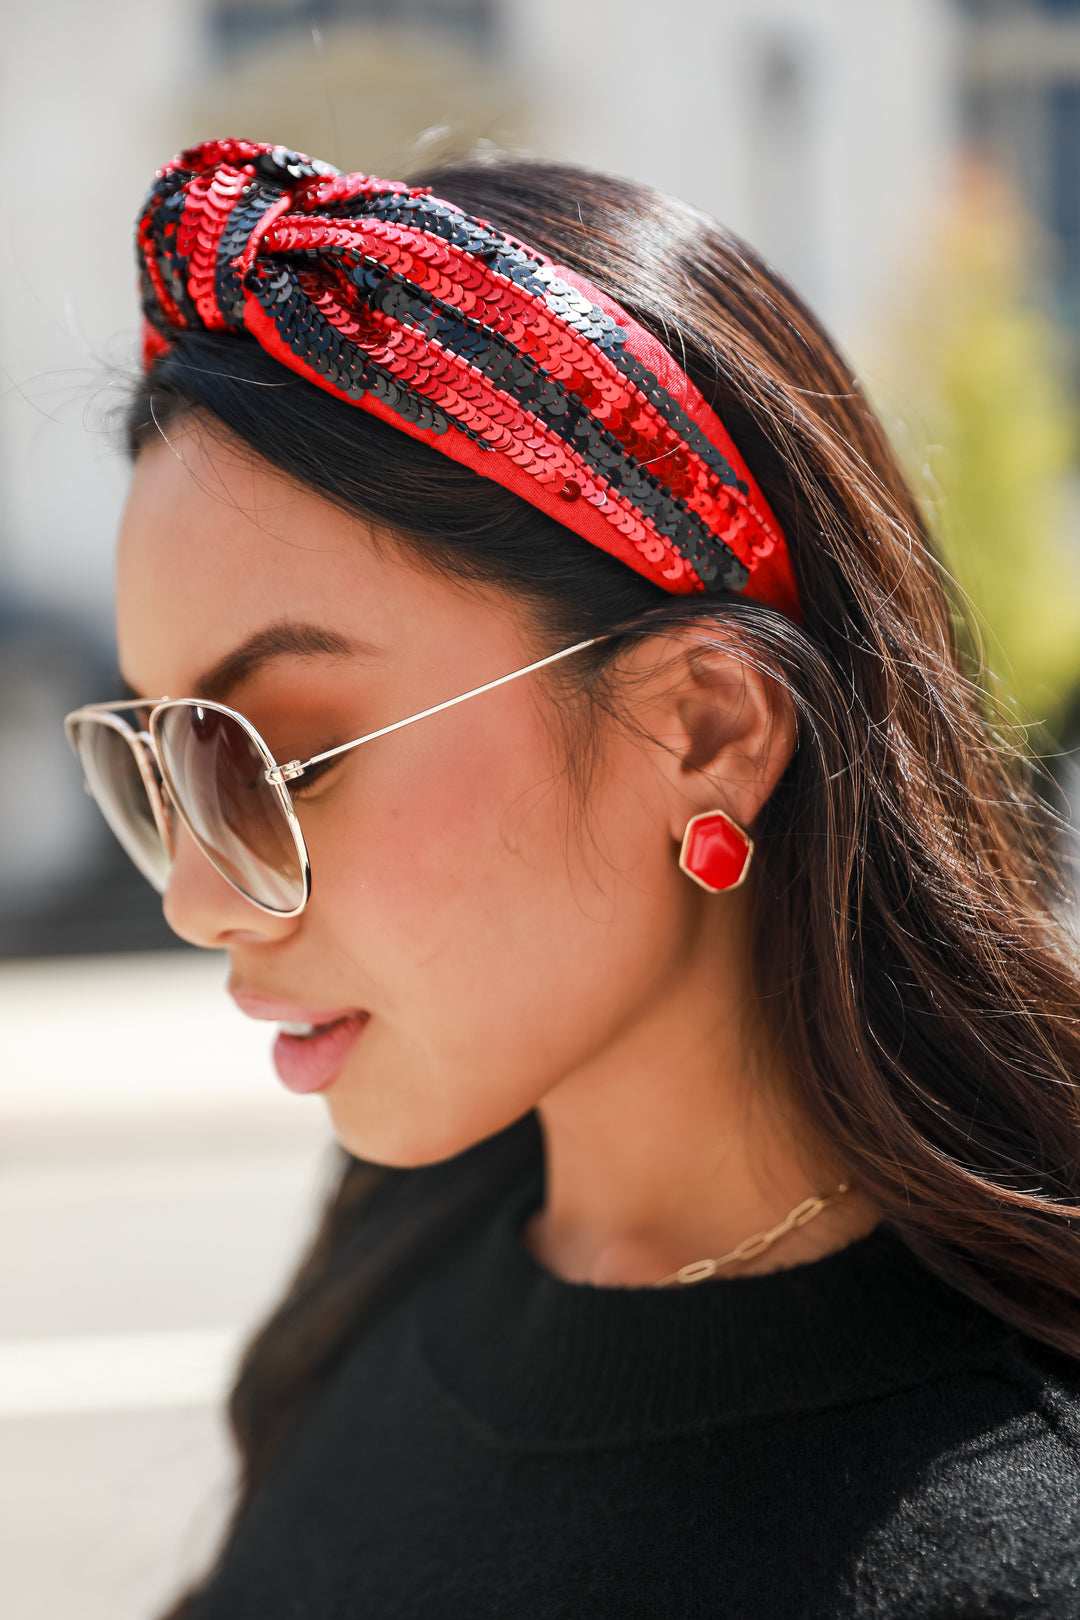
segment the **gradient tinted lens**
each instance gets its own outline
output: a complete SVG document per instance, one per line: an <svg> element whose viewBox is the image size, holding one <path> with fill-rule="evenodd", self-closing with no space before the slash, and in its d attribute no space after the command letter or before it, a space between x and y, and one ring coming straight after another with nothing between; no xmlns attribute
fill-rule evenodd
<svg viewBox="0 0 1080 1620"><path fill-rule="evenodd" d="M287 818L276 790L265 780L268 761L244 726L227 714L196 704L183 704L166 708L156 717L155 734L169 792L201 848L214 865L239 891L270 911L289 913L302 906L307 894L303 864Z"/></svg>
<svg viewBox="0 0 1080 1620"><path fill-rule="evenodd" d="M72 729L72 739L88 785L109 826L136 866L160 893L167 887L172 858L160 835L153 808L134 750L141 745L110 724L88 719L75 722Z"/></svg>

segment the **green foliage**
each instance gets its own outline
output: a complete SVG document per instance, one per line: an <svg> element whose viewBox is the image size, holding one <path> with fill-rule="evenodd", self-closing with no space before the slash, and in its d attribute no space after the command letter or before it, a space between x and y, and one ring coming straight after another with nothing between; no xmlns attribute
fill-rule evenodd
<svg viewBox="0 0 1080 1620"><path fill-rule="evenodd" d="M916 288L915 300L899 324L898 363L889 366L895 389L918 409L922 431L913 431L910 416L901 446L949 565L974 608L987 663L999 681L999 697L1014 704L1020 719L1055 724L1080 681L1080 546L1072 531L1077 418L1065 374L1066 339L1032 297L1034 234L1001 182L984 170L967 168Z"/></svg>

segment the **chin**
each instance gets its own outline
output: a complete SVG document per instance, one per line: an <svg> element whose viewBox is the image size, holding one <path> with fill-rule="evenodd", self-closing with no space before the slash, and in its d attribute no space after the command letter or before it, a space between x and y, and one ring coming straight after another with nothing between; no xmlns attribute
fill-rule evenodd
<svg viewBox="0 0 1080 1620"><path fill-rule="evenodd" d="M357 1159L394 1169L414 1169L453 1158L512 1124L526 1112L528 1106L509 1113L478 1112L450 1118L436 1108L402 1108L399 1114L365 1108L355 1096L326 1094L332 1127L340 1145Z"/></svg>

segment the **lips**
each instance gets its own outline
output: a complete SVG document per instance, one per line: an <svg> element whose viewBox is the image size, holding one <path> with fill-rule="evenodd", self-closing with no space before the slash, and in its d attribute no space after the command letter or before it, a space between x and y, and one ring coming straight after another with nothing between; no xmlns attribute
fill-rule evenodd
<svg viewBox="0 0 1080 1620"><path fill-rule="evenodd" d="M273 1047L273 1059L279 1078L288 1089L299 1094L310 1094L326 1089L337 1077L347 1056L369 1020L370 1014L356 1009L322 1009L300 1004L281 1002L252 993L231 989L233 1000L247 1016L260 1020L276 1022L281 1026Z"/></svg>
<svg viewBox="0 0 1080 1620"><path fill-rule="evenodd" d="M346 1057L368 1021L367 1013L352 1013L325 1024L312 1026L310 1033L299 1035L280 1030L273 1047L273 1060L279 1077L287 1088L295 1093L308 1094L326 1089L337 1077Z"/></svg>

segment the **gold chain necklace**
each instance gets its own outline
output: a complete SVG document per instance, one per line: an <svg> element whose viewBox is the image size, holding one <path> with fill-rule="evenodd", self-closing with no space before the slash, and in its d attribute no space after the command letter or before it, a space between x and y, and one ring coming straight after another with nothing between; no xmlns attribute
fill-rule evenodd
<svg viewBox="0 0 1080 1620"><path fill-rule="evenodd" d="M730 1252L720 1257L704 1259L686 1264L655 1285L661 1287L690 1285L709 1279L722 1267L753 1258L762 1253L791 1231L804 1226L850 1190L849 1182L844 1181L828 1195L809 1197L796 1206L774 1227L745 1239Z"/></svg>

